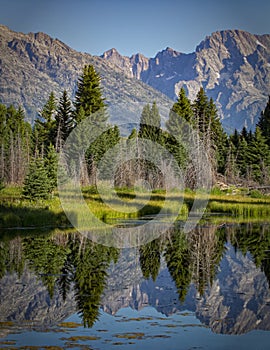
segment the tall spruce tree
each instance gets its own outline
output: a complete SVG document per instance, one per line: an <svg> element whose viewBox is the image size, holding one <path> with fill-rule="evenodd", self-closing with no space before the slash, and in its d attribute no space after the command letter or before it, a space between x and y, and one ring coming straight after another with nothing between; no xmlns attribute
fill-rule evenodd
<svg viewBox="0 0 270 350"><path fill-rule="evenodd" d="M75 101L75 119L78 124L83 118L88 117L101 110L105 108L105 100L102 95L102 90L100 85L101 79L98 73L97 73L92 65L86 65L83 70L82 76L78 79L76 96ZM93 121L100 123L106 122L108 117L107 117L106 113L100 114L93 116ZM96 120L97 117L100 120Z"/></svg>
<svg viewBox="0 0 270 350"><path fill-rule="evenodd" d="M258 122L257 125L261 130L262 134L262 136L264 136L269 147L270 147L270 95L265 109L262 111Z"/></svg>
<svg viewBox="0 0 270 350"><path fill-rule="evenodd" d="M145 139L152 142L147 142L138 143L137 152L137 163L135 167L137 175L137 177L143 179L147 182L153 187L159 188L163 182L162 176L156 165L161 163L162 156L157 150L158 144L162 146L164 139L163 134L161 128L161 119L158 108L155 101L151 106L148 104L144 106L141 116L139 129L138 134L138 138ZM152 161L147 160L147 155L152 154Z"/></svg>
<svg viewBox="0 0 270 350"><path fill-rule="evenodd" d="M33 134L35 147L40 154L46 154L48 146L52 143L53 145L55 141L56 127L56 123L55 119L57 108L57 102L55 97L54 92L51 92L47 101L39 114L40 118L35 121L34 132Z"/></svg>
<svg viewBox="0 0 270 350"><path fill-rule="evenodd" d="M55 127L55 146L57 151L59 152L62 148L65 141L74 127L74 122L72 114L72 106L71 102L68 97L67 92L65 89L59 101L59 103L55 117L56 124Z"/></svg>
<svg viewBox="0 0 270 350"><path fill-rule="evenodd" d="M177 101L174 104L170 111L169 117L166 123L166 127L169 133L173 135L179 135L183 134L183 123L182 119L183 119L187 122L192 124L193 122L193 113L190 101L186 96L185 89L181 88L179 92Z"/></svg>
<svg viewBox="0 0 270 350"><path fill-rule="evenodd" d="M208 110L210 127L211 132L210 137L212 142L212 146L214 150L214 154L216 159L217 172L224 174L225 171L226 159L229 148L228 138L224 130L219 117L218 116L217 109L212 98L210 98L208 106Z"/></svg>
<svg viewBox="0 0 270 350"><path fill-rule="evenodd" d="M193 108L195 120L195 126L200 132L202 136L202 138L208 140L208 139L210 135L210 116L208 112L209 112L209 102L205 92L203 88L200 88L198 92L195 100L193 104Z"/></svg>
<svg viewBox="0 0 270 350"><path fill-rule="evenodd" d="M91 184L96 184L96 174L97 162L100 157L104 143L104 132L99 137L95 138L95 134L99 134L99 129L103 130L107 123L108 117L106 110L105 100L102 95L102 90L100 84L101 80L99 74L97 73L92 65L86 65L83 70L82 76L78 79L76 96L75 101L75 109L74 118L76 123L78 124L86 118L90 118L91 123L91 130L95 139L90 146L86 153L84 162L87 166L88 173ZM85 136L80 134L80 140L76 140L82 144L88 142L84 140ZM107 138L107 143L110 144L110 142ZM103 153L108 149L103 149Z"/></svg>
<svg viewBox="0 0 270 350"><path fill-rule="evenodd" d="M217 114L217 109L212 98L208 99L205 92L201 87L193 104L193 108L195 121L194 123L200 134L201 139L214 167L217 170L215 171L224 173L225 169L226 160L226 156L228 151L228 140L226 134L223 129L222 125L219 118Z"/></svg>
<svg viewBox="0 0 270 350"><path fill-rule="evenodd" d="M185 89L181 88L179 92L177 101L172 107L169 114L169 117L166 123L166 127L168 131L166 139L166 146L168 149L174 156L179 166L185 166L188 156L187 151L184 146L183 142L187 141L190 135L190 129L194 123L193 118L193 112L190 101L186 96Z"/></svg>

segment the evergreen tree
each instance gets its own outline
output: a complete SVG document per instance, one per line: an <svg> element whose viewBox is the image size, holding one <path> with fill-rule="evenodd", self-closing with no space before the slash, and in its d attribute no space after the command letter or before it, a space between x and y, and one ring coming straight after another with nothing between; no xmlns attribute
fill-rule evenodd
<svg viewBox="0 0 270 350"><path fill-rule="evenodd" d="M97 73L92 65L86 65L83 70L82 76L78 79L76 96L75 101L75 118L77 123L81 121L82 119L91 115L105 108L105 104L104 99L102 96L102 91L100 85L101 80L99 74ZM107 121L106 113L99 113L96 117L94 121L99 123L103 123ZM100 120L96 120L97 117Z"/></svg>
<svg viewBox="0 0 270 350"><path fill-rule="evenodd" d="M49 182L49 191L50 193L56 188L57 184L57 171L58 159L57 154L53 145L51 143L48 148L48 151L46 156L44 159L44 164Z"/></svg>
<svg viewBox="0 0 270 350"><path fill-rule="evenodd" d="M149 279L151 276L154 282L155 281L158 275L160 267L161 254L160 249L160 239L156 239L140 247L139 251L140 253L140 264L143 276L145 279Z"/></svg>
<svg viewBox="0 0 270 350"><path fill-rule="evenodd" d="M138 135L141 139L142 138L148 139L154 142L158 142L160 143L162 142L161 133L161 119L158 108L155 101L153 103L151 108L149 104L145 105L142 111Z"/></svg>
<svg viewBox="0 0 270 350"><path fill-rule="evenodd" d="M264 136L269 147L270 147L270 95L265 109L266 110L262 111L262 112L258 122L257 125L261 130L262 134L262 136Z"/></svg>
<svg viewBox="0 0 270 350"><path fill-rule="evenodd" d="M0 176L6 183L21 184L23 181L27 167L30 155L30 146L31 125L24 120L25 117L23 109L20 107L17 109L13 106L6 107L0 104Z"/></svg>
<svg viewBox="0 0 270 350"><path fill-rule="evenodd" d="M190 134L190 129L193 124L193 113L190 101L186 96L185 89L181 88L179 92L177 101L172 107L169 114L169 117L166 123L166 127L169 133L166 136L166 147L174 157L180 167L185 167L187 162L188 156L187 151L184 146L185 141L188 141Z"/></svg>
<svg viewBox="0 0 270 350"><path fill-rule="evenodd" d="M212 98L210 98L208 106L208 111L211 134L210 135L213 151L214 149L214 154L216 161L217 171L220 173L224 173L225 170L226 158L228 151L229 144L227 135L224 131L223 127L217 113L217 109Z"/></svg>
<svg viewBox="0 0 270 350"><path fill-rule="evenodd" d="M189 286L191 282L192 275L191 270L191 258L189 250L188 243L186 235L182 232L175 230L170 238L170 240L167 244L164 254L168 269L172 278L174 281L176 286L180 301L184 303Z"/></svg>
<svg viewBox="0 0 270 350"><path fill-rule="evenodd" d="M68 97L67 92L65 89L60 99L57 111L55 118L56 123L55 130L56 133L55 138L55 142L56 150L59 152L62 148L63 144L69 135L72 130L74 126L74 121L72 115L72 106L71 102Z"/></svg>
<svg viewBox="0 0 270 350"><path fill-rule="evenodd" d="M75 269L74 280L75 299L77 304L77 308L82 318L85 327L92 327L99 314L100 299L106 284L107 270L112 260L116 262L118 257L118 251L114 248L107 247L100 245L93 244L91 241L87 241L83 250L79 249L74 260Z"/></svg>
<svg viewBox="0 0 270 350"><path fill-rule="evenodd" d="M156 164L161 164L162 156L157 150L158 144L162 146L164 139L161 128L161 119L158 108L155 101L150 108L149 104L145 105L142 111L140 122L140 125L138 133L138 137L144 139L152 141L150 142L144 141L138 144L139 146L137 150L137 163L135 168L137 168L137 178L146 180L153 187L160 188L163 181L161 174ZM147 160L147 155L152 154L152 161Z"/></svg>
<svg viewBox="0 0 270 350"><path fill-rule="evenodd" d="M78 80L76 97L75 102L75 110L74 119L77 124L86 118L91 118L91 127L94 135L99 134L98 130L106 125L108 117L106 112L104 99L102 96L102 91L100 85L100 77L92 65L86 65L83 70L82 76ZM104 135L100 135L91 145L87 152L83 163L88 165L87 166L90 177L90 181L95 184L96 182L96 165L97 160L100 156L100 151L104 143L103 141ZM76 140L85 145L84 139L85 135L80 135L80 140ZM109 144L111 142L107 140Z"/></svg>
<svg viewBox="0 0 270 350"><path fill-rule="evenodd" d="M128 135L128 140L131 140L136 138L137 136L137 132L136 128L133 128L129 136Z"/></svg>
<svg viewBox="0 0 270 350"><path fill-rule="evenodd" d="M247 142L244 138L240 138L239 144L236 153L236 162L238 169L239 167L240 175L243 176L247 176L248 170L247 158L248 146Z"/></svg>
<svg viewBox="0 0 270 350"><path fill-rule="evenodd" d="M30 238L26 237L23 242L24 253L27 260L27 264L40 278L47 289L49 294L50 298L53 298L55 285L58 277L65 262L67 253L66 248L56 243L49 237L39 235L39 236Z"/></svg>
<svg viewBox="0 0 270 350"><path fill-rule="evenodd" d="M190 101L186 96L186 94L184 88L181 88L179 92L178 98L176 103L174 103L174 104L170 111L169 117L166 123L166 127L168 131L171 135L178 136L178 135L182 137L184 133L183 126L182 118L189 123L193 124L193 113Z"/></svg>
<svg viewBox="0 0 270 350"><path fill-rule="evenodd" d="M94 162L98 165L101 178L104 179L110 179L112 174L112 170L116 161L117 161L118 154L115 154L114 146L116 146L120 139L120 132L118 126L115 126L108 129L103 133L100 136L96 141L92 143L88 150L86 154L86 158L89 159L92 153ZM100 165L99 163L102 159L102 164ZM88 166L91 166L91 163L88 163ZM105 153L106 155L104 159Z"/></svg>
<svg viewBox="0 0 270 350"><path fill-rule="evenodd" d="M264 177L269 178L270 154L268 145L266 140L262 134L260 127L256 127L254 135L252 140L249 145L247 155L247 163L250 167L252 174L252 178L256 181L260 183L264 183Z"/></svg>
<svg viewBox="0 0 270 350"><path fill-rule="evenodd" d="M54 92L51 92L48 99L39 115L41 117L35 121L34 132L33 134L35 147L41 154L47 152L47 149L50 144L54 144L55 140L56 130L56 123L55 119L57 108L57 104Z"/></svg>
<svg viewBox="0 0 270 350"><path fill-rule="evenodd" d="M240 140L240 136L236 128L234 132L230 137L230 140L234 146L236 150L239 146Z"/></svg>
<svg viewBox="0 0 270 350"><path fill-rule="evenodd" d="M200 88L193 106L195 122L195 126L198 130L206 151L211 160L212 164L216 171L224 173L225 169L226 160L226 156L228 149L228 141L219 118L217 114L217 109L212 98L208 99L203 88Z"/></svg>
<svg viewBox="0 0 270 350"><path fill-rule="evenodd" d="M247 142L248 138L248 132L246 127L244 126L242 129L241 134L242 138L244 138Z"/></svg>
<svg viewBox="0 0 270 350"><path fill-rule="evenodd" d="M209 102L207 97L203 88L200 88L200 89L193 104L193 108L195 120L195 126L199 131L201 134L203 140L209 140L210 132L210 116L208 112L209 112Z"/></svg>
<svg viewBox="0 0 270 350"><path fill-rule="evenodd" d="M51 189L51 184L49 179L47 173L44 162L44 159L40 158L34 158L30 163L27 175L25 179L22 193L25 198L33 200L38 199L48 199Z"/></svg>

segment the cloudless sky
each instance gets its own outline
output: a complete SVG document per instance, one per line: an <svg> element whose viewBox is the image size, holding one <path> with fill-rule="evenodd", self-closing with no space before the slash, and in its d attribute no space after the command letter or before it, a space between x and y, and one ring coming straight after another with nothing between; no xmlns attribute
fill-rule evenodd
<svg viewBox="0 0 270 350"><path fill-rule="evenodd" d="M227 29L242 29L254 34L270 34L270 0L264 0L141 0L0 0L0 24L7 25L10 29L25 33L42 31L62 41L78 51L87 52L98 56L114 46L121 54L130 56L134 53L140 52L148 57L154 57L157 52L169 46L178 51L187 53L193 52L198 44L208 35L218 30Z"/></svg>

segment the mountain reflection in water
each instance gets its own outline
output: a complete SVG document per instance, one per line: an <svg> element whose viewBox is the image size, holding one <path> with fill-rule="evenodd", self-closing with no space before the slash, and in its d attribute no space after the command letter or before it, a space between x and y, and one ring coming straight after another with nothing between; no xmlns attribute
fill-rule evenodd
<svg viewBox="0 0 270 350"><path fill-rule="evenodd" d="M215 333L240 334L256 330L270 330L270 224L246 224L202 227L198 227L188 234L183 233L179 228L172 229L160 238L140 247L120 250L96 244L77 233L20 233L2 232L0 238L0 338L7 334L7 327L1 327L11 321L19 327L30 325L37 328L42 328L55 325L78 311L84 327L92 327L98 318L100 310L113 315L122 308L130 307L139 310L150 305L167 316L185 310L193 312L200 321Z"/></svg>

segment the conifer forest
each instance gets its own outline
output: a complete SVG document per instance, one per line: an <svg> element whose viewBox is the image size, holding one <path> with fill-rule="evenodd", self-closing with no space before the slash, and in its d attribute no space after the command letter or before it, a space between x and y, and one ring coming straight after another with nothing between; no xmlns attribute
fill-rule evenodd
<svg viewBox="0 0 270 350"><path fill-rule="evenodd" d="M194 101L190 101L187 97L184 88L180 89L177 100L172 106L166 122L165 128L161 128L161 118L155 100L152 105L146 104L141 113L139 128L132 130L128 136L121 136L117 125L109 125L109 115L106 109L106 102L103 97L100 82L100 77L92 65L85 66L77 84L77 91L73 102L69 97L65 89L58 101L53 91L32 125L26 121L26 115L21 107L0 105L0 186L13 185L23 186L23 196L30 199L37 198L47 198L57 188L57 172L58 156L72 130L87 117L97 118L96 123L107 126L107 131L101 134L95 142L86 151L81 173L81 181L83 185L95 185L97 164L106 151L118 143L121 139L125 142L143 138L159 144L170 152L180 167L188 169L189 165L189 156L184 149L185 130L179 120L184 120L197 132L210 160L213 170L214 183L221 179L225 183L235 185L260 187L269 185L270 173L270 99L259 117L255 130L248 130L244 127L241 131L236 130L230 135L225 133L218 115L218 111L212 98L208 98L203 88L200 88ZM164 186L162 176L150 161L137 159L124 162L118 170L115 180L116 187L131 187L138 176L144 178L151 183L152 188L160 188ZM185 181L187 187L192 189L193 185L191 168ZM104 109L104 113L95 113Z"/></svg>

